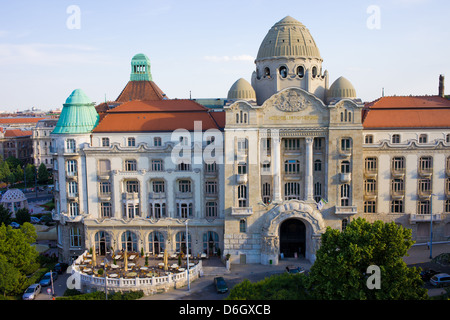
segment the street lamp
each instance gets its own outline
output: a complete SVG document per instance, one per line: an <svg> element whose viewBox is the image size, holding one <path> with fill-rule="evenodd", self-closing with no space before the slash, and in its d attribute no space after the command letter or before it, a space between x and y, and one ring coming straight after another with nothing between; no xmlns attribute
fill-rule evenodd
<svg viewBox="0 0 450 320"><path fill-rule="evenodd" d="M430 215L431 213L430 222L430 259L432 259L432 248L433 232L432 228L433 220L433 215L432 206L433 196L437 196L435 194L431 194L430 199Z"/></svg>
<svg viewBox="0 0 450 320"><path fill-rule="evenodd" d="M187 219L185 223L186 225L186 242L187 260L187 277L188 287L188 291L190 291L190 287L189 270L189 244L188 227L188 221Z"/></svg>

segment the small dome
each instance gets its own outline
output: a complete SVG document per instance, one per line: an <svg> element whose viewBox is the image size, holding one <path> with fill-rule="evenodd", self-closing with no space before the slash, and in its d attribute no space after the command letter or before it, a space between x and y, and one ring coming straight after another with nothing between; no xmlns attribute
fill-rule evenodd
<svg viewBox="0 0 450 320"><path fill-rule="evenodd" d="M148 57L144 54L143 53L139 53L133 56L132 61L148 61L150 64L150 61Z"/></svg>
<svg viewBox="0 0 450 320"><path fill-rule="evenodd" d="M79 89L75 89L66 100L65 103L65 104L76 105L80 105L91 104L92 102L89 98L84 92L83 90Z"/></svg>
<svg viewBox="0 0 450 320"><path fill-rule="evenodd" d="M6 191L1 200L2 203L6 203L19 202L26 201L27 199L23 192L21 190L17 189L11 189Z"/></svg>
<svg viewBox="0 0 450 320"><path fill-rule="evenodd" d="M259 49L256 60L275 57L299 57L314 58L322 60L319 50L315 42L308 29L300 22L289 16L287 16L274 25L271 28L262 42Z"/></svg>
<svg viewBox="0 0 450 320"><path fill-rule="evenodd" d="M249 82L242 78L241 78L235 82L231 87L228 93L227 99L230 100L256 100L256 96L255 91Z"/></svg>
<svg viewBox="0 0 450 320"><path fill-rule="evenodd" d="M355 88L353 86L350 81L345 78L341 76L337 80L336 79L328 90L327 95L328 99L339 98L343 98L354 99L357 97Z"/></svg>

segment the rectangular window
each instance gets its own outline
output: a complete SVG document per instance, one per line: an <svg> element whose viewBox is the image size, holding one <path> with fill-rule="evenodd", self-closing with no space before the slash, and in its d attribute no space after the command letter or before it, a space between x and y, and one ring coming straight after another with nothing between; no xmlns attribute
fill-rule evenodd
<svg viewBox="0 0 450 320"><path fill-rule="evenodd" d="M238 174L247 174L247 164L245 163L239 163L238 166Z"/></svg>
<svg viewBox="0 0 450 320"><path fill-rule="evenodd" d="M420 201L418 202L418 206L417 213L420 214L430 214L430 201L428 200L424 200L426 201Z"/></svg>
<svg viewBox="0 0 450 320"><path fill-rule="evenodd" d="M165 170L163 168L163 160L152 160L151 163L151 171L161 171Z"/></svg>
<svg viewBox="0 0 450 320"><path fill-rule="evenodd" d="M450 213L450 200L446 200L445 203L444 207L445 213Z"/></svg>
<svg viewBox="0 0 450 320"><path fill-rule="evenodd" d="M67 139L66 144L66 151L70 153L75 153L76 151L76 141L73 139Z"/></svg>
<svg viewBox="0 0 450 320"><path fill-rule="evenodd" d="M81 233L79 228L74 227L70 229L70 247L74 248L78 248L81 247Z"/></svg>
<svg viewBox="0 0 450 320"><path fill-rule="evenodd" d="M111 183L109 182L100 182L99 185L99 191L100 195L109 195L111 192Z"/></svg>
<svg viewBox="0 0 450 320"><path fill-rule="evenodd" d="M341 206L345 207L350 205L350 185L348 184L344 184L340 186L340 202Z"/></svg>
<svg viewBox="0 0 450 320"><path fill-rule="evenodd" d="M136 160L125 160L125 171L137 171L137 164Z"/></svg>
<svg viewBox="0 0 450 320"><path fill-rule="evenodd" d="M126 192L129 193L138 193L139 191L139 182L137 181L131 180L133 181L126 181Z"/></svg>
<svg viewBox="0 0 450 320"><path fill-rule="evenodd" d="M68 196L71 197L77 197L78 195L78 185L76 181L70 181L68 184Z"/></svg>
<svg viewBox="0 0 450 320"><path fill-rule="evenodd" d="M403 194L404 190L404 183L403 179L393 179L391 184L392 188L392 192L395 194Z"/></svg>
<svg viewBox="0 0 450 320"><path fill-rule="evenodd" d="M287 182L289 183L285 183L285 190L284 199L287 200L295 199L300 200L300 184L295 182Z"/></svg>
<svg viewBox="0 0 450 320"><path fill-rule="evenodd" d="M403 157L394 157L392 160L392 170L395 172L403 172L405 169L405 158Z"/></svg>
<svg viewBox="0 0 450 320"><path fill-rule="evenodd" d="M419 137L419 143L427 143L427 135L425 134L421 134Z"/></svg>
<svg viewBox="0 0 450 320"><path fill-rule="evenodd" d="M112 216L112 207L110 202L101 202L100 206L101 210L101 217L104 218L111 218Z"/></svg>
<svg viewBox="0 0 450 320"><path fill-rule="evenodd" d="M191 164L185 163L183 162L177 165L177 170L180 171L191 171Z"/></svg>
<svg viewBox="0 0 450 320"><path fill-rule="evenodd" d="M109 175L110 173L111 168L110 167L110 160L98 160L98 169L99 175Z"/></svg>
<svg viewBox="0 0 450 320"><path fill-rule="evenodd" d="M372 179L366 179L368 180L364 180L364 188L365 194L375 194L376 192L376 180Z"/></svg>
<svg viewBox="0 0 450 320"><path fill-rule="evenodd" d="M376 202L374 201L365 201L364 204L364 212L367 213L375 213L376 211Z"/></svg>
<svg viewBox="0 0 450 320"><path fill-rule="evenodd" d="M109 138L105 137L103 137L102 140L102 147L108 147L110 146L110 142Z"/></svg>
<svg viewBox="0 0 450 320"><path fill-rule="evenodd" d="M396 134L392 135L392 142L393 144L397 144L400 143L400 136L399 134Z"/></svg>
<svg viewBox="0 0 450 320"><path fill-rule="evenodd" d="M217 182L215 181L206 181L205 186L205 193L210 195L214 195L217 194Z"/></svg>
<svg viewBox="0 0 450 320"><path fill-rule="evenodd" d="M154 193L164 193L165 191L165 185L164 181L153 181L152 184L152 188Z"/></svg>
<svg viewBox="0 0 450 320"><path fill-rule="evenodd" d="M349 138L345 138L341 139L341 150L344 151L351 151L352 147L352 143L351 142L353 141Z"/></svg>
<svg viewBox="0 0 450 320"><path fill-rule="evenodd" d="M371 157L367 157L369 158L365 158L365 168L366 172L373 172L377 171L377 158Z"/></svg>
<svg viewBox="0 0 450 320"><path fill-rule="evenodd" d="M179 192L186 193L192 192L191 191L191 181L189 180L180 180L178 184L179 190Z"/></svg>
<svg viewBox="0 0 450 320"><path fill-rule="evenodd" d="M419 182L419 191L423 193L430 193L431 191L431 179L420 179Z"/></svg>
<svg viewBox="0 0 450 320"><path fill-rule="evenodd" d="M284 139L285 144L284 142L285 150L288 151L299 151L300 149L300 139L288 138L290 139Z"/></svg>
<svg viewBox="0 0 450 320"><path fill-rule="evenodd" d="M419 169L424 172L427 172L432 171L432 165L433 167L432 161L432 157L421 157L419 160Z"/></svg>
<svg viewBox="0 0 450 320"><path fill-rule="evenodd" d="M238 192L238 207L247 207L247 186L245 185L239 185L237 190Z"/></svg>
<svg viewBox="0 0 450 320"><path fill-rule="evenodd" d="M217 212L217 202L213 202L215 201L211 202L207 202L206 205L206 218L214 218L218 216Z"/></svg>
<svg viewBox="0 0 450 320"><path fill-rule="evenodd" d="M75 217L79 215L79 204L76 202L69 202L69 214L71 217Z"/></svg>
<svg viewBox="0 0 450 320"><path fill-rule="evenodd" d="M286 160L285 163L285 173L288 174L296 174L300 173L300 162L297 160Z"/></svg>
<svg viewBox="0 0 450 320"><path fill-rule="evenodd" d="M372 144L373 142L373 135L366 135L365 138L365 144Z"/></svg>
<svg viewBox="0 0 450 320"><path fill-rule="evenodd" d="M129 137L127 140L127 146L130 147L135 147L136 145L136 141L134 137Z"/></svg>
<svg viewBox="0 0 450 320"><path fill-rule="evenodd" d="M67 173L69 176L73 176L77 174L77 161L75 160L68 160L67 163Z"/></svg>
<svg viewBox="0 0 450 320"><path fill-rule="evenodd" d="M244 138L242 138L237 140L237 148L238 154L245 155L247 154L248 150L248 140Z"/></svg>
<svg viewBox="0 0 450 320"><path fill-rule="evenodd" d="M162 144L162 142L161 137L154 137L153 142L154 140L154 146L161 146Z"/></svg>
<svg viewBox="0 0 450 320"><path fill-rule="evenodd" d="M216 162L212 162L214 163L205 163L205 169L206 173L216 173L217 171L217 167Z"/></svg>
<svg viewBox="0 0 450 320"><path fill-rule="evenodd" d="M394 213L403 213L403 200L395 200L391 201L391 212Z"/></svg>

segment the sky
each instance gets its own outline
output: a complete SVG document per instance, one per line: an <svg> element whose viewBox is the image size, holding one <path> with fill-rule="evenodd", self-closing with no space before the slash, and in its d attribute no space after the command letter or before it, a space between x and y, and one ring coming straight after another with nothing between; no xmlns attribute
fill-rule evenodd
<svg viewBox="0 0 450 320"><path fill-rule="evenodd" d="M383 88L385 95L437 95L439 75L443 74L450 82L450 0L356 0L352 1L256 0L180 0L116 1L48 0L20 1L0 0L0 111L14 111L35 108L46 110L61 108L66 99L74 89L80 88L96 103L116 99L129 80L131 58L138 53L145 53L150 59L153 81L171 98L226 98L228 90L237 79L244 78L250 82L255 66L254 61L261 43L270 28L277 22L288 15L298 20L308 28L320 51L323 69L329 71L330 85L341 75L351 81L362 101L373 101L381 96Z"/></svg>

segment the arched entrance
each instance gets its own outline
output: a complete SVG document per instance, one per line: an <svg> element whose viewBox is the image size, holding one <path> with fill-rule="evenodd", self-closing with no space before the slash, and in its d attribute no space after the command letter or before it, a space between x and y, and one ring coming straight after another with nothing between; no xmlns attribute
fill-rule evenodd
<svg viewBox="0 0 450 320"><path fill-rule="evenodd" d="M291 218L282 222L280 229L279 237L280 241L280 252L286 257L294 257L297 252L298 256L306 254L305 253L306 225L299 219Z"/></svg>

